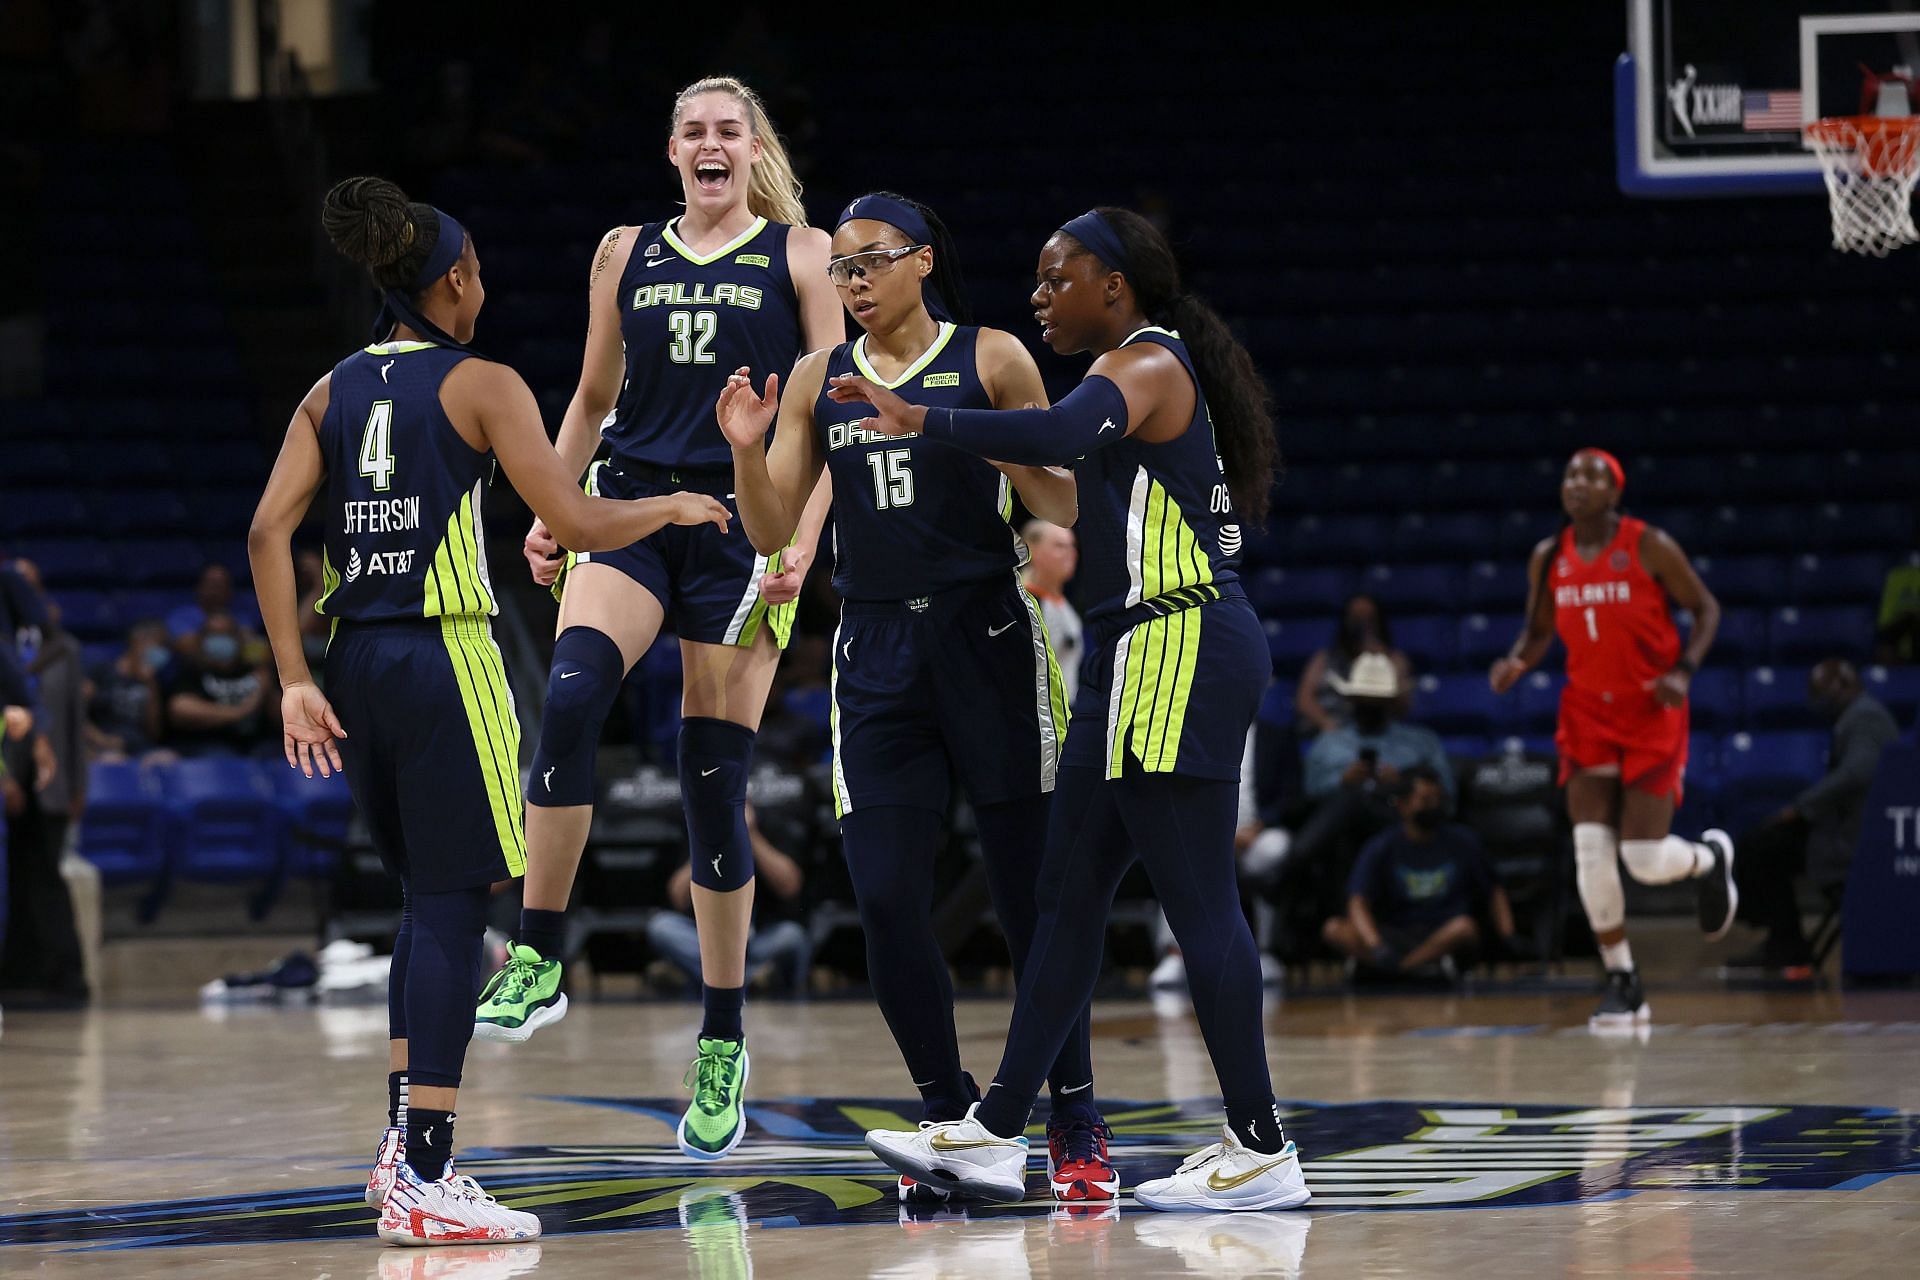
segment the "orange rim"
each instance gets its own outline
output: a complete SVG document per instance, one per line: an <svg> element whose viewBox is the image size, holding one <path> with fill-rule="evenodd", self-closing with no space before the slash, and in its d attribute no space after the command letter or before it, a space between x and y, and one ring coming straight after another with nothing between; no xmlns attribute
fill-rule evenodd
<svg viewBox="0 0 1920 1280"><path fill-rule="evenodd" d="M1823 118L1806 127L1807 135L1824 150L1854 153L1861 173L1872 177L1911 176L1920 157L1920 117L1887 117L1868 115Z"/></svg>

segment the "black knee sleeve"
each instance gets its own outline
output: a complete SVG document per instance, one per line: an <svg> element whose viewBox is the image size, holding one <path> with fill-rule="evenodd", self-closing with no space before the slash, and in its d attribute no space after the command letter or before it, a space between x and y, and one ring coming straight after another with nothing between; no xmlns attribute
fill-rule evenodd
<svg viewBox="0 0 1920 1280"><path fill-rule="evenodd" d="M618 646L605 633L589 627L570 627L557 639L550 673L547 698L526 799L529 804L550 808L592 804L595 795L594 772L599 735L625 676L625 665Z"/></svg>
<svg viewBox="0 0 1920 1280"><path fill-rule="evenodd" d="M744 726L715 718L694 717L683 720L678 741L678 772L688 830L692 883L715 892L741 890L754 876L754 863L744 815L755 733Z"/></svg>

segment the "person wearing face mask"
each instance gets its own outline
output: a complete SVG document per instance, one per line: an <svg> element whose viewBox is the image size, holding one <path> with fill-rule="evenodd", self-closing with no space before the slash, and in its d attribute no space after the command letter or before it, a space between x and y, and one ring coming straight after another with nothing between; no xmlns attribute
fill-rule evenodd
<svg viewBox="0 0 1920 1280"><path fill-rule="evenodd" d="M1510 942L1515 929L1509 901L1493 876L1478 838L1465 826L1448 822L1448 798L1434 769L1418 763L1402 772L1393 804L1400 822L1372 839L1360 854L1349 881L1346 913L1326 920L1321 934L1329 944L1372 971L1383 974L1454 977L1455 963L1469 960L1482 944L1482 919L1488 919L1501 942Z"/></svg>
<svg viewBox="0 0 1920 1280"><path fill-rule="evenodd" d="M240 626L231 614L216 611L208 616L192 655L183 655L176 663L167 701L167 717L171 737L185 754L225 751L243 754L271 739L270 683L262 670L245 662Z"/></svg>
<svg viewBox="0 0 1920 1280"><path fill-rule="evenodd" d="M163 684L170 677L173 658L164 621L144 618L129 630L125 652L93 674L85 735L92 760L119 761L130 757L145 759L158 750L162 736Z"/></svg>
<svg viewBox="0 0 1920 1280"><path fill-rule="evenodd" d="M1898 737L1898 724L1885 706L1863 691L1857 670L1845 659L1829 658L1814 666L1809 678L1809 704L1815 715L1833 726L1828 770L1767 821L1743 836L1736 878L1740 891L1738 918L1767 931L1757 951L1730 961L1728 967L1778 970L1790 977L1807 977L1811 958L1794 892L1794 879L1804 873L1821 891L1836 892L1844 884L1861 827L1863 811L1884 748Z"/></svg>
<svg viewBox="0 0 1920 1280"><path fill-rule="evenodd" d="M1365 594L1356 594L1345 602L1333 645L1314 654L1303 671L1296 689L1295 701L1301 734L1316 734L1350 723L1353 707L1336 683L1351 678L1353 665L1365 652L1381 652L1391 656L1398 676L1400 693L1396 701L1397 712L1403 716L1411 710L1412 670L1406 655L1394 647L1389 619L1376 600Z"/></svg>

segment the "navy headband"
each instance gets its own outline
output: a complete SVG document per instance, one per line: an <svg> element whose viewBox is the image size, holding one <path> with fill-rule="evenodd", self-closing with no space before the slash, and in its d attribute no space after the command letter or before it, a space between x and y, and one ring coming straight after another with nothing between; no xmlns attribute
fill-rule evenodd
<svg viewBox="0 0 1920 1280"><path fill-rule="evenodd" d="M1125 274L1130 270L1123 242L1110 223L1097 211L1091 210L1068 221L1059 229L1078 241L1112 270Z"/></svg>
<svg viewBox="0 0 1920 1280"><path fill-rule="evenodd" d="M895 226L915 245L931 245L935 237L922 214L911 206L883 194L869 194L857 198L842 210L835 222L835 230L855 219L876 220ZM937 321L951 321L952 318L930 275L922 281L923 301L930 315Z"/></svg>
<svg viewBox="0 0 1920 1280"><path fill-rule="evenodd" d="M426 339L438 345L476 356L482 355L469 345L459 342L423 316L413 304L412 298L448 272L461 259L468 236L460 223L444 211L434 208L439 230L438 237L409 293L394 289L383 290L381 310L374 320L373 337L375 342L386 341L396 324L403 323Z"/></svg>

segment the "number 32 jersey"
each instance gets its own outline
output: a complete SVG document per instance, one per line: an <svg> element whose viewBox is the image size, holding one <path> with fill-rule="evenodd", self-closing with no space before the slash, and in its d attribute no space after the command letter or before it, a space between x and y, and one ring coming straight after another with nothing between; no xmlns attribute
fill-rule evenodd
<svg viewBox="0 0 1920 1280"><path fill-rule="evenodd" d="M865 337L832 350L814 412L817 443L831 471L834 495L835 590L847 600L910 600L1011 572L1020 564L1019 545L1010 528L1011 487L1003 473L976 456L918 435L898 438L867 431L859 424L874 413L866 403L835 403L826 393L832 377L858 372L915 405L986 410L994 406L978 375L976 327L942 323L932 346L895 381L881 378L865 356Z"/></svg>
<svg viewBox="0 0 1920 1280"><path fill-rule="evenodd" d="M775 371L784 377L804 350L798 299L786 258L790 226L758 218L742 235L710 254L696 254L678 237L675 220L640 227L617 291L626 368L621 394L600 432L618 458L665 468L731 468L732 452L718 428L714 407L727 378L739 367L751 368L757 385Z"/></svg>

